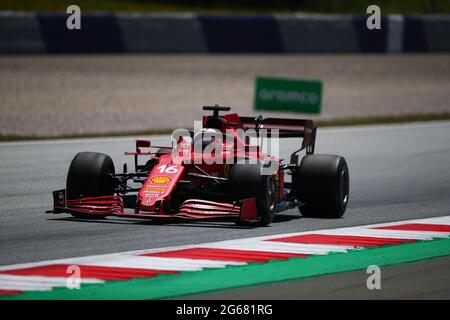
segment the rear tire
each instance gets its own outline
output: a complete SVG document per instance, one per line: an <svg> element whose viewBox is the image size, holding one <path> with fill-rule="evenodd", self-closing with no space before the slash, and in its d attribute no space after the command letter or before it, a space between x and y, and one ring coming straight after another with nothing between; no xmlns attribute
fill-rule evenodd
<svg viewBox="0 0 450 320"><path fill-rule="evenodd" d="M257 164L234 164L230 172L230 191L234 200L240 200L248 198L255 198L259 219L260 217L259 225L266 226L272 222L274 217L274 210L276 202L276 194L275 181L273 175L261 175L261 166Z"/></svg>
<svg viewBox="0 0 450 320"><path fill-rule="evenodd" d="M109 175L111 173L115 173L114 164L110 156L101 153L91 152L80 152L75 156L70 165L67 177L66 190L66 196L68 200L77 199L84 197L106 196L113 195L114 191L112 180ZM72 213L73 216L79 218L100 218L103 216L77 213Z"/></svg>
<svg viewBox="0 0 450 320"><path fill-rule="evenodd" d="M306 217L335 218L341 218L344 214L348 203L349 195L349 173L346 161L343 157L334 155L305 155L296 173L295 180L296 187L299 199L304 205L299 207L301 214Z"/></svg>

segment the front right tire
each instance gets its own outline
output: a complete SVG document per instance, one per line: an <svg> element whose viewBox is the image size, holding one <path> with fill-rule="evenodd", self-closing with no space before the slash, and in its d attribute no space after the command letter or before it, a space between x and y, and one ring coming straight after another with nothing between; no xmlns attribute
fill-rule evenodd
<svg viewBox="0 0 450 320"><path fill-rule="evenodd" d="M349 170L345 158L335 155L306 155L303 158L295 174L295 184L299 200L304 204L299 207L302 216L308 217L331 218L339 218L343 216L347 207L349 196Z"/></svg>

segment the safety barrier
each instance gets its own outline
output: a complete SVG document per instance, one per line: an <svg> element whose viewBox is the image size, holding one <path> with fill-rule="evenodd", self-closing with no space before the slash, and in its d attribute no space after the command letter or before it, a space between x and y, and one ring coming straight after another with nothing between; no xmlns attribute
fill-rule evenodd
<svg viewBox="0 0 450 320"><path fill-rule="evenodd" d="M300 14L286 15L207 15L185 14L145 14L81 13L81 30L70 30L65 26L68 15L56 13L38 13L0 12L0 53L81 53L130 52L181 53L231 53L235 52L266 53L328 52L333 53L343 52L352 53L415 52L450 52L450 16L446 15L409 16L391 15L381 17L381 30L370 30L366 28L366 16Z"/></svg>

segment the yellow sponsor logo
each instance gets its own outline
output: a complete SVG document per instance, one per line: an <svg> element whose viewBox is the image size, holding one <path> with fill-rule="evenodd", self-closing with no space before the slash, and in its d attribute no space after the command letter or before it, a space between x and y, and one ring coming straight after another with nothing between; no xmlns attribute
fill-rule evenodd
<svg viewBox="0 0 450 320"><path fill-rule="evenodd" d="M153 183L158 184L166 184L171 181L171 178L167 176L156 176L152 178L149 180Z"/></svg>
<svg viewBox="0 0 450 320"><path fill-rule="evenodd" d="M150 193L154 194L157 193L161 193L165 191L166 189L166 187L146 187L144 190L145 193Z"/></svg>

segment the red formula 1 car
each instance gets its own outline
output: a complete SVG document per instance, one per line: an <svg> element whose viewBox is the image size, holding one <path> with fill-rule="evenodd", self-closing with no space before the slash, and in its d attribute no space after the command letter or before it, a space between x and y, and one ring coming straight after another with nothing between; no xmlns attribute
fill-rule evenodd
<svg viewBox="0 0 450 320"><path fill-rule="evenodd" d="M155 146L146 140L136 140L136 151L124 153L135 157L135 171L129 173L125 163L123 173L115 173L115 167L111 158L103 153L83 152L77 154L72 161L68 172L66 189L53 192L54 208L51 213L68 213L78 218L102 218L108 216L139 218L227 219L240 223L254 223L265 226L272 222L275 213L298 207L302 216L340 218L346 210L349 193L349 173L345 158L334 155L314 155L316 128L311 120L240 117L236 114L218 115L222 111L229 111L230 107L204 106L204 110L214 111L212 115L203 116L202 129L194 134L191 130L172 138L172 147ZM259 141L263 133L271 140L278 138L282 142L284 138L302 138L291 155L288 163L276 156L263 151ZM252 137L249 132L255 135L258 143L251 145ZM306 154L299 162L299 152L306 150ZM139 157L147 157L145 164L140 164Z"/></svg>

